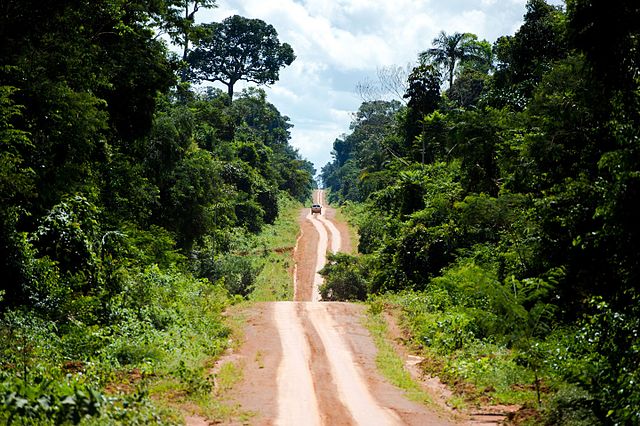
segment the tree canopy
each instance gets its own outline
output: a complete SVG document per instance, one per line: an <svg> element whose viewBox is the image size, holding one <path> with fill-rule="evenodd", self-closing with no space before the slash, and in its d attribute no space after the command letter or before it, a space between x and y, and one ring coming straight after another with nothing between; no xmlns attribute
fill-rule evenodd
<svg viewBox="0 0 640 426"><path fill-rule="evenodd" d="M442 31L437 37L433 39L433 47L421 53L419 56L422 62L432 62L444 68L450 88L453 84L457 65L462 61L467 61L474 60L479 62L487 59L482 48L474 34L466 33L456 33L449 35Z"/></svg>
<svg viewBox="0 0 640 426"><path fill-rule="evenodd" d="M232 297L244 297L252 291L259 270L257 257L239 254L252 250L262 229L279 219L281 208L309 198L316 170L290 145L290 119L271 104L263 90L247 89L230 105L227 94L217 89L196 90L178 79L184 65L159 35L166 32L186 52L196 36L193 13L199 8L213 6L216 1L18 1L3 1L0 19L0 274L0 423L5 424L75 424L86 421L97 424L174 424L142 391L134 396L106 396L105 387L119 371L146 367L176 383L190 376L189 392L206 390L208 385L184 360L186 353L198 360L217 355L227 344L229 334L219 315ZM277 80L277 71L259 74L264 82ZM290 62L294 58L289 48L279 46ZM262 40L254 37L252 48L260 50Z"/></svg>
<svg viewBox="0 0 640 426"><path fill-rule="evenodd" d="M637 304L640 269L640 237L637 217L640 117L638 48L640 7L634 1L620 0L614 7L586 0L569 0L566 11L541 0L529 0L521 27L511 36L500 37L492 46L471 34L442 34L422 54L408 81L408 104L389 114L372 136L366 120L353 120L351 132L334 141L333 161L322 168L322 177L333 201L346 203L359 226L359 257L336 257L325 271L325 294L351 298L385 297L385 303L397 303L414 335L414 342L447 366L430 372L446 376L454 369L452 380L469 380L469 364L497 372L513 361L497 356L496 344L515 356L515 364L529 368L540 408L538 421L547 424L570 424L578 418L586 424L637 424L640 420L640 393L637 388L640 311ZM435 66L443 66L450 84L442 94L433 83ZM489 368L477 359L478 350L496 357ZM360 109L369 109L375 102L364 102ZM545 390L541 384L563 383ZM469 61L471 51L482 56Z"/></svg>
<svg viewBox="0 0 640 426"><path fill-rule="evenodd" d="M233 98L235 84L241 80L266 85L275 83L279 77L279 72L282 67L289 65L294 61L295 57L293 50L289 44L280 42L274 27L258 19L249 19L236 15L225 19L220 23L204 24L205 36L198 41L198 45L190 54L188 59L191 66L194 80L201 81L220 82L227 86L229 98Z"/></svg>

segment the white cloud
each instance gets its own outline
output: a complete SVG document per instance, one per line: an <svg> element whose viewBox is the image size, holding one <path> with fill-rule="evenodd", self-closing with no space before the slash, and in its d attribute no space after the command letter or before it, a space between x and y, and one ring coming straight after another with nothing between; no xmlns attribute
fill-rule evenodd
<svg viewBox="0 0 640 426"><path fill-rule="evenodd" d="M485 12L478 10L468 10L450 17L451 18L446 21L444 26L450 28L455 29L448 32L469 32L478 35L485 32L486 24L486 16Z"/></svg>
<svg viewBox="0 0 640 426"><path fill-rule="evenodd" d="M282 98L286 98L291 102L295 103L300 101L300 96L289 89L285 87L276 85L270 88L271 93Z"/></svg>
<svg viewBox="0 0 640 426"><path fill-rule="evenodd" d="M293 125L292 143L303 156L314 162L318 171L330 158L330 151L335 138L348 131L351 113L359 107L360 101L355 93L356 83L376 76L376 69L384 66L414 63L419 52L429 48L434 37L442 30L448 33L459 32L471 32L493 43L501 35L514 34L525 12L525 0L419 0L282 0L220 0L218 9L199 12L197 16L201 22L219 21L234 14L261 19L273 25L279 33L280 40L291 44L297 56L295 63L280 71L280 81L267 90L269 100L285 115L290 116Z"/></svg>
<svg viewBox="0 0 640 426"><path fill-rule="evenodd" d="M294 147L298 149L301 156L310 159L314 159L315 168L320 172L321 167L332 160L331 153L333 141L343 133L345 129L338 122L329 126L321 126L311 129L293 129L291 142Z"/></svg>

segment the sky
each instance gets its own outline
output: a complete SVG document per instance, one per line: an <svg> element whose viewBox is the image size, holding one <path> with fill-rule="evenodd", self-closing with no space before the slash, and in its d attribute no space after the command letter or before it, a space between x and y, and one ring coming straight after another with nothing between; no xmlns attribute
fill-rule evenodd
<svg viewBox="0 0 640 426"><path fill-rule="evenodd" d="M378 68L415 64L419 53L431 47L431 41L442 31L451 34L457 32L469 32L492 43L500 36L514 34L522 23L527 0L219 0L217 9L200 10L196 16L198 22L217 22L235 14L250 18L258 18L274 26L281 41L291 45L297 57L291 66L281 69L279 82L265 88L269 101L276 106L282 115L288 116L293 127L291 131L291 143L303 157L313 162L318 172L327 163L332 161L331 152L334 140L349 131L352 115L363 101L355 89L359 83L377 80ZM562 5L562 0L550 0L551 4ZM243 86L239 83L235 88L238 93Z"/></svg>

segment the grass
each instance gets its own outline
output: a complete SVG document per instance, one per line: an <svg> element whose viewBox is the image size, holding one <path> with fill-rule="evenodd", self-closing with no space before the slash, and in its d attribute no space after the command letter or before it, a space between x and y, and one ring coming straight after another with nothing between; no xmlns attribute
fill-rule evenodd
<svg viewBox="0 0 640 426"><path fill-rule="evenodd" d="M260 272L256 278L255 287L248 298L253 301L268 301L291 300L293 297L293 285L292 276L290 271L293 265L293 247L290 252L282 253L270 253L255 260L255 264L259 266Z"/></svg>
<svg viewBox="0 0 640 426"><path fill-rule="evenodd" d="M364 321L364 325L368 328L372 336L378 351L376 358L376 365L383 376L393 384L405 391L407 397L411 400L425 404L433 405L432 399L411 376L409 372L405 369L403 361L396 352L393 346L389 341L388 327L382 315L373 313L369 311Z"/></svg>
<svg viewBox="0 0 640 426"><path fill-rule="evenodd" d="M216 394L220 395L224 395L225 392L230 390L235 384L242 380L243 376L243 372L241 368L232 362L224 362L221 366L216 376L216 385L215 390Z"/></svg>
<svg viewBox="0 0 640 426"><path fill-rule="evenodd" d="M346 224L348 228L349 232L349 237L352 249L352 254L356 254L358 250L359 239L359 235L357 229L349 212L339 207L335 207L336 212L335 217L336 221L342 222Z"/></svg>
<svg viewBox="0 0 640 426"><path fill-rule="evenodd" d="M257 245L260 249L254 254L254 265L258 267L260 271L258 275L252 292L248 298L253 301L266 301L293 300L293 280L291 272L294 264L293 253L299 231L299 225L297 220L301 204L293 200L282 198L280 202L280 215L274 224L266 226L259 236Z"/></svg>
<svg viewBox="0 0 640 426"><path fill-rule="evenodd" d="M155 381L151 384L150 393L159 405L167 409L179 410L183 415L192 414L217 422L232 420L247 421L253 414L242 411L241 407L225 402L225 394L237 383L243 379L243 372L241 366L231 361L222 362L218 368L213 367L219 359L218 355L194 361L187 368L186 374L176 374L169 375L163 374L158 376ZM232 332L228 343L231 349L236 349L242 340L242 322L246 319L243 308L249 302L243 302L228 308L230 314L226 316L225 322ZM208 383L209 387L204 385Z"/></svg>
<svg viewBox="0 0 640 426"><path fill-rule="evenodd" d="M424 308L414 293L407 292L400 294L388 295L372 300L370 304L375 313L393 306L400 311L403 318L402 325L412 337L413 344L420 348L421 354L428 362L424 367L427 374L437 377L454 392L446 403L456 409L463 410L475 405L519 405L533 407L537 405L536 393L532 385L534 379L531 371L517 362L517 353L501 344L470 337L458 348L448 348L442 345L426 346L424 342L424 336L429 336L435 324L446 316L447 312L435 312L428 314L435 319L425 322L426 314L420 314L420 310ZM453 329L443 328L439 339L444 343L456 337Z"/></svg>

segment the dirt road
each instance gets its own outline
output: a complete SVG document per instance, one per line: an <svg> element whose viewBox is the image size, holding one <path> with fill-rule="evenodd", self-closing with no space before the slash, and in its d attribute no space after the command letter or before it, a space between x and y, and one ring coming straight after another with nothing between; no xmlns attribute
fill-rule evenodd
<svg viewBox="0 0 640 426"><path fill-rule="evenodd" d="M319 286L323 279L317 272L325 264L327 251L350 250L350 242L344 225L332 221L335 211L325 204L323 190L314 192L314 202L323 205L322 215L301 212L301 232L296 253L295 301L258 304L250 313L246 321L245 342L236 357L244 373L244 378L231 392L230 398L244 411L254 413L250 419L231 424L283 425L448 425L448 422L422 405L406 400L402 391L385 381L377 372L375 362L376 349L368 332L361 323L364 307L356 304L320 301Z"/></svg>
<svg viewBox="0 0 640 426"><path fill-rule="evenodd" d="M317 246L313 248L316 253L314 273L313 281L311 287L311 302L318 302L321 298L319 288L323 281L323 279L319 272L324 266L326 262L326 256L329 246L332 253L336 253L340 251L342 246L342 239L341 234L332 221L326 218L327 213L330 208L325 205L322 213L311 213L310 209L306 217L306 221L312 225L318 236ZM322 205L327 203L324 202L324 190L315 190L313 196L313 203ZM308 285L304 280L300 281L296 280L294 283L295 288L302 287L308 287ZM297 295L297 290L293 292Z"/></svg>

